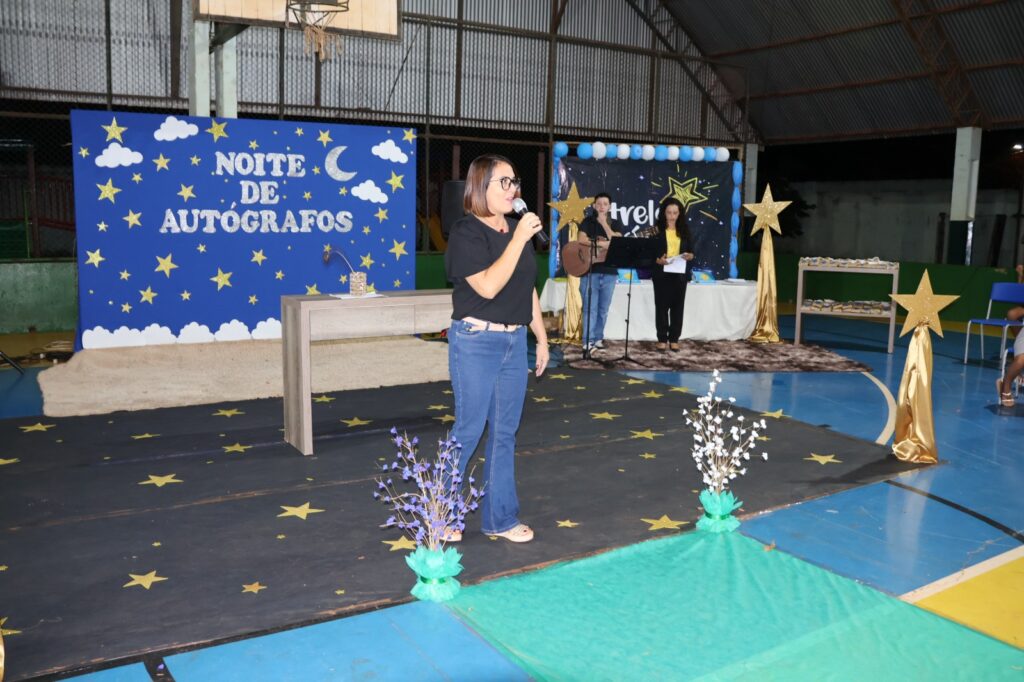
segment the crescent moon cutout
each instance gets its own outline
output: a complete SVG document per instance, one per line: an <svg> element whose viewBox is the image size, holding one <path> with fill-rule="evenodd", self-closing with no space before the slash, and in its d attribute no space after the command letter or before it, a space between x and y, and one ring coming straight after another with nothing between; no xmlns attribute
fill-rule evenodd
<svg viewBox="0 0 1024 682"><path fill-rule="evenodd" d="M337 146L330 151L327 155L324 164L326 173L333 179L340 182L344 182L350 180L356 176L357 172L347 172L338 168L337 161L342 152L346 150L346 146Z"/></svg>

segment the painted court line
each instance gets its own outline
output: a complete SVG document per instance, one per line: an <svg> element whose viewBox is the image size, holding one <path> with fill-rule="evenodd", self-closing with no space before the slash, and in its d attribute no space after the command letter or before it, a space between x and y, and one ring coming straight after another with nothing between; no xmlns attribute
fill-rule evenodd
<svg viewBox="0 0 1024 682"><path fill-rule="evenodd" d="M879 444L885 444L894 433L896 406L894 398L886 385L869 372L860 372L870 380L878 387L886 401L888 414L886 423L880 435L876 438L875 442Z"/></svg>
<svg viewBox="0 0 1024 682"><path fill-rule="evenodd" d="M909 603L915 603L984 574L1013 561L1024 557L1024 545L997 556L993 557L902 595L900 599Z"/></svg>

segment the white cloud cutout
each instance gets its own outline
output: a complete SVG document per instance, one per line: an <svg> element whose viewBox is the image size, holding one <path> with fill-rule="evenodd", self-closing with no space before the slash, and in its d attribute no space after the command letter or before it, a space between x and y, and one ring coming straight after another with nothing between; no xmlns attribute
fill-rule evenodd
<svg viewBox="0 0 1024 682"><path fill-rule="evenodd" d="M110 144L95 160L95 164L100 167L111 168L122 166L129 166L143 162L143 155L126 147L115 141Z"/></svg>
<svg viewBox="0 0 1024 682"><path fill-rule="evenodd" d="M274 318L269 318L266 320L262 321L257 324L251 335L253 339L277 339L282 337L282 329L280 321Z"/></svg>
<svg viewBox="0 0 1024 682"><path fill-rule="evenodd" d="M170 328L154 323L143 329L141 333L143 337L145 345L173 344L179 341Z"/></svg>
<svg viewBox="0 0 1024 682"><path fill-rule="evenodd" d="M131 329L125 326L121 326L113 332L98 326L83 332L82 339L83 348L89 349L147 345L142 333L136 329Z"/></svg>
<svg viewBox="0 0 1024 682"><path fill-rule="evenodd" d="M369 201L376 203L387 204L388 198L372 180L368 179L356 186L352 191L353 195L365 201Z"/></svg>
<svg viewBox="0 0 1024 682"><path fill-rule="evenodd" d="M396 144L392 139L387 140L372 147L371 152L378 157L390 161L400 163L406 163L409 158Z"/></svg>
<svg viewBox="0 0 1024 682"><path fill-rule="evenodd" d="M214 336L217 341L227 341L248 340L252 338L247 325L235 319L221 325Z"/></svg>
<svg viewBox="0 0 1024 682"><path fill-rule="evenodd" d="M179 139L184 139L198 134L199 130L197 125L178 119L173 116L168 116L161 125L154 133L154 138L159 141L173 141Z"/></svg>
<svg viewBox="0 0 1024 682"><path fill-rule="evenodd" d="M178 343L206 343L215 341L215 338L206 325L201 325L195 322L191 322L180 330L178 337Z"/></svg>

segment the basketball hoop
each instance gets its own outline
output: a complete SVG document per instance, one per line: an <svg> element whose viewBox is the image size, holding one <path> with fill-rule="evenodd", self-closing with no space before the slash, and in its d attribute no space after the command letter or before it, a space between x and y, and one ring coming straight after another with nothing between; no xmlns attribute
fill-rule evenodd
<svg viewBox="0 0 1024 682"><path fill-rule="evenodd" d="M305 40L305 51L308 56L311 50L315 50L320 60L324 61L333 55L338 35L326 32L336 14L349 11L349 0L288 0L286 10L286 27L293 21L303 28Z"/></svg>

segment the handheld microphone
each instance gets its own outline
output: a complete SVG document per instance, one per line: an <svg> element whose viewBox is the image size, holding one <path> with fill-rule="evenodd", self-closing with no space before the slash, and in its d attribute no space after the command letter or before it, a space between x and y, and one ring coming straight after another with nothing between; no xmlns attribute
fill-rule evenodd
<svg viewBox="0 0 1024 682"><path fill-rule="evenodd" d="M521 218L524 215L529 211L526 202L522 199L517 197L513 202L513 213ZM549 238L544 229L543 229L534 235L538 240L540 244L546 244L549 242Z"/></svg>

